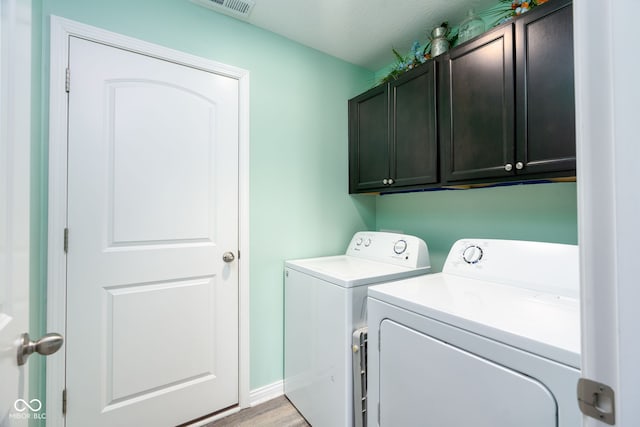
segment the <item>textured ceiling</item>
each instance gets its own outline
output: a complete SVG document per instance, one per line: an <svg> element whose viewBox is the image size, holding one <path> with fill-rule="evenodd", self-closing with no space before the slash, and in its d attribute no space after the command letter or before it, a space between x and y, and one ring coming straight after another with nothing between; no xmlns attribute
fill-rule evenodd
<svg viewBox="0 0 640 427"><path fill-rule="evenodd" d="M305 45L366 68L376 71L393 62L394 58L391 49L395 48L403 53L408 52L413 41L426 42L428 31L445 20L452 26L456 26L464 19L469 8L482 10L496 4L499 0L297 0L255 0L255 6L247 21L256 26L269 30Z"/></svg>

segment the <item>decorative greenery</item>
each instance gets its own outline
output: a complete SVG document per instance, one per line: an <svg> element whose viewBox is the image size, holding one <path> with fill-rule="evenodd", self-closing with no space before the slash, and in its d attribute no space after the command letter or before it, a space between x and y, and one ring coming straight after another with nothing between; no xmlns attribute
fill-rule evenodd
<svg viewBox="0 0 640 427"><path fill-rule="evenodd" d="M396 58L396 62L393 66L392 70L382 79L380 83L385 83L396 79L402 74L424 63L431 58L431 38L422 46L419 41L413 41L410 52L405 56L401 55L394 47L392 50ZM482 16L493 20L493 24L489 26L490 28L505 23L539 5L547 2L549 0L531 0L527 1L519 0L499 0L499 4L481 14ZM447 28L446 38L452 48L458 39L458 29L451 30L446 20L441 26Z"/></svg>
<svg viewBox="0 0 640 427"><path fill-rule="evenodd" d="M545 3L549 0L531 0L527 1L517 0L500 0L498 8L493 9L488 13L488 17L492 16L495 20L491 27L503 24L541 4Z"/></svg>
<svg viewBox="0 0 640 427"><path fill-rule="evenodd" d="M430 37L423 47L418 40L413 42L410 52L406 56L402 56L394 47L392 50L396 58L396 62L389 74L382 79L381 83L385 83L396 79L402 74L424 63L431 58L431 39ZM447 29L446 36L451 47L454 44L458 37L457 31L452 32L448 25L448 22L444 21L440 26Z"/></svg>

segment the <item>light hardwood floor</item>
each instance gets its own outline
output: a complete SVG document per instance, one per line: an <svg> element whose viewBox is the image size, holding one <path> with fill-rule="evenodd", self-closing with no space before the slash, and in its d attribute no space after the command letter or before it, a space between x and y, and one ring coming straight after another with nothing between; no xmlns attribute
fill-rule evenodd
<svg viewBox="0 0 640 427"><path fill-rule="evenodd" d="M244 409L237 413L213 422L203 427L308 427L310 426L302 416L297 411L284 395L254 407Z"/></svg>

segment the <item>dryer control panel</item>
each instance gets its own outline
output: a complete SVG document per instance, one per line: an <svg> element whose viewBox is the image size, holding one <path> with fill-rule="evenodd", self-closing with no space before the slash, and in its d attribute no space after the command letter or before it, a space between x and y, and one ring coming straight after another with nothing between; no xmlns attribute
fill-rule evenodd
<svg viewBox="0 0 640 427"><path fill-rule="evenodd" d="M415 236L397 233L383 232L357 232L353 237L346 251L346 255L402 266L409 268L419 268L430 267L430 261L427 244L423 240Z"/></svg>
<svg viewBox="0 0 640 427"><path fill-rule="evenodd" d="M574 245L540 242L469 238L459 240L453 244L447 258L442 272L473 279L489 281L543 291L566 296L577 297L579 292L578 247Z"/></svg>

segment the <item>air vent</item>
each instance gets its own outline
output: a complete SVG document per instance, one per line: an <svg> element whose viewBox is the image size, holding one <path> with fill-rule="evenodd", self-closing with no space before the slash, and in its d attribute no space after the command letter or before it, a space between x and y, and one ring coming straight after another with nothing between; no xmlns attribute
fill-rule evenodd
<svg viewBox="0 0 640 427"><path fill-rule="evenodd" d="M255 2L251 0L190 0L194 3L228 15L245 19L248 18L255 4Z"/></svg>

